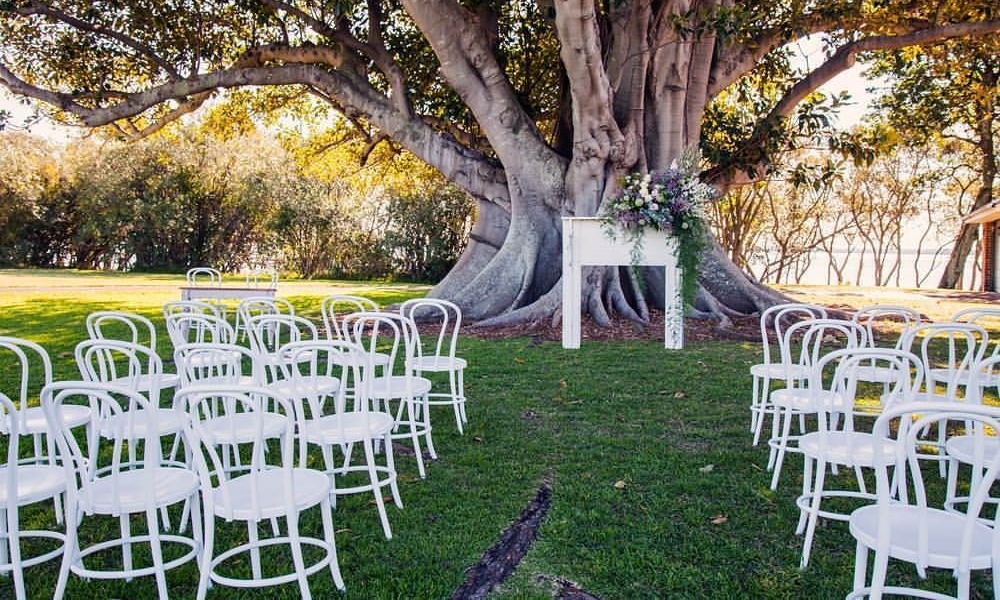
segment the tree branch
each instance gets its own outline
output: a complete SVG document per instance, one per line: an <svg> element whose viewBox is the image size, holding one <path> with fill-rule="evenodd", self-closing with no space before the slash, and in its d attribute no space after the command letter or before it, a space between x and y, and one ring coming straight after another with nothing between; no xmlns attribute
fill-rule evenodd
<svg viewBox="0 0 1000 600"><path fill-rule="evenodd" d="M116 41L133 50L167 73L172 78L182 77L174 66L154 52L149 46L140 43L136 40L119 32L101 25L92 23L56 9L43 2L33 0L27 7L14 9L16 13L25 16L37 15L46 17L52 20L63 22L72 28Z"/></svg>

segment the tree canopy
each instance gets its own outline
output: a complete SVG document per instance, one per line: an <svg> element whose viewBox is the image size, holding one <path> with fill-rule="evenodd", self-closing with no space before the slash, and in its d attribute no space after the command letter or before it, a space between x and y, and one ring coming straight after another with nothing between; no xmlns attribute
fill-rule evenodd
<svg viewBox="0 0 1000 600"><path fill-rule="evenodd" d="M122 0L0 1L0 81L12 91L52 105L65 117L91 127L114 126L123 136L145 136L209 103L224 90L277 86L289 91L287 98L310 96L345 118L372 147L384 142L409 150L478 201L478 218L466 254L433 293L459 301L471 318L497 324L551 317L559 308L561 216L593 216L626 172L664 168L688 147L700 145L707 160L705 176L722 190L758 178L777 153L799 136L815 133L807 114L796 112L813 102L815 90L863 54L991 34L1000 29L995 0L809 0L797 3L750 0L481 1L471 0L221 0L149 2ZM703 263L699 306L720 315L757 310L777 297L745 276L715 247ZM588 281L584 306L601 323L613 310L641 320L649 315L642 288L625 273L595 271ZM754 89L764 99L746 122L723 135L703 129L705 111L724 96ZM796 71L788 59L788 42L821 33L828 42L828 59L807 73Z"/></svg>

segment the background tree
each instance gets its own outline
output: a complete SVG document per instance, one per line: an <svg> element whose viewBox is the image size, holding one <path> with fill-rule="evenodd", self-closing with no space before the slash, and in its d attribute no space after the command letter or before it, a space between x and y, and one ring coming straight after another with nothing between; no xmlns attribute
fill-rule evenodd
<svg viewBox="0 0 1000 600"><path fill-rule="evenodd" d="M890 123L916 144L928 143L938 136L966 145L977 155L978 189L972 203L961 207L962 216L993 202L997 173L996 139L1000 131L997 121L1000 92L1000 42L995 35L973 40L957 40L935 46L907 48L890 53L876 62L871 70L873 74L888 78L891 83L890 91L879 101ZM958 229L947 264L938 285L943 288L953 288L961 281L964 267L977 239L978 225L962 224Z"/></svg>
<svg viewBox="0 0 1000 600"><path fill-rule="evenodd" d="M16 0L0 4L0 80L14 92L51 104L67 117L92 127L110 125L126 136L145 135L192 111L222 90L250 86L297 86L345 116L372 145L390 140L417 155L477 200L477 218L466 253L433 293L459 301L470 318L498 324L552 317L559 305L561 215L594 215L625 172L663 168L702 138L702 118L712 99L747 75L782 87L739 143L705 144L713 168L706 175L723 190L756 177L797 136L811 134L815 123L795 108L819 86L852 64L857 54L995 32L1000 22L992 19L994 0L850 2L838 0L783 4L753 0L677 2L563 0L559 2L420 0L379 1L261 0L174 5L126 2ZM749 279L715 245L704 260L702 305L719 315L752 311L780 298ZM640 292L615 277L595 278L585 291L585 304L597 322L607 322L610 310L640 318L630 301ZM800 35L832 33L829 60L802 77L789 68L785 45Z"/></svg>

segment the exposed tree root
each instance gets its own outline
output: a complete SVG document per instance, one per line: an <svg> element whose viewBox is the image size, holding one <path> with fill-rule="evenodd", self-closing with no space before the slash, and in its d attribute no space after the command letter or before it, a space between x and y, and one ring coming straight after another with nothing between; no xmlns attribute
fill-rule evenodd
<svg viewBox="0 0 1000 600"><path fill-rule="evenodd" d="M546 515L551 503L551 488L548 482L543 482L532 501L522 511L517 520L505 530L495 544L484 553L478 563L467 570L465 582L455 590L451 596L452 600L478 599L483 598L509 575L515 568L536 538L538 529Z"/></svg>

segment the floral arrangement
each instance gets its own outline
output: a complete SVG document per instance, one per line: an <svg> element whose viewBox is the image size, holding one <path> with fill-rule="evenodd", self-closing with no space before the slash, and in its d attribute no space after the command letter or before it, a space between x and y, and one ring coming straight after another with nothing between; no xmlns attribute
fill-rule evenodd
<svg viewBox="0 0 1000 600"><path fill-rule="evenodd" d="M678 263L683 272L682 295L686 303L692 303L697 291L697 275L700 256L708 241L706 218L708 204L716 197L716 189L698 179L698 156L685 152L680 162L674 161L668 169L643 174L633 173L622 179L617 195L606 202L602 217L605 234L613 240L619 227L624 232L632 245L633 264L637 265L642 252L643 235L646 227L669 234L678 240Z"/></svg>

